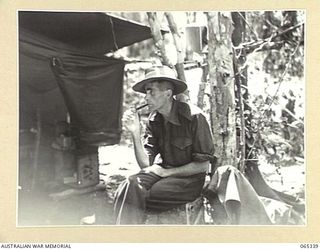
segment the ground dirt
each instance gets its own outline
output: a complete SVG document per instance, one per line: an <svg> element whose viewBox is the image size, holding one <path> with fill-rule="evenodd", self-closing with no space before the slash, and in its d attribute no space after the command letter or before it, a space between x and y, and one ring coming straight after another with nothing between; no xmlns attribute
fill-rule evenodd
<svg viewBox="0 0 320 250"><path fill-rule="evenodd" d="M135 161L133 149L125 145L120 146L113 146L107 147L99 152L100 162L101 164L99 168L100 176L100 181L105 184L105 189L80 195L74 195L64 199L56 200L51 198L50 194L70 189L70 186L49 184L44 186L37 186L33 192L21 186L18 192L18 219L17 217L18 226L53 226L92 225L114 225L113 207L114 195L119 184L127 177L139 171L139 169ZM305 172L303 164L290 167L285 167L281 168L281 173L277 172L274 166L268 164L261 159L260 169L266 181L272 188L285 193L304 198L305 178Z"/></svg>

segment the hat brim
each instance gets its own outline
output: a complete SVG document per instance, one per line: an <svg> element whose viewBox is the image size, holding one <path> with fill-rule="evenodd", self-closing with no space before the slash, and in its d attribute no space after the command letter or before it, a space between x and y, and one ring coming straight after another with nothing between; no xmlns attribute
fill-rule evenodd
<svg viewBox="0 0 320 250"><path fill-rule="evenodd" d="M155 81L163 80L168 81L172 83L174 87L173 94L175 95L179 94L183 92L187 89L187 84L183 81L181 80L168 77L149 77L151 78L147 78L137 83L133 86L133 89L134 91L146 94L145 85L148 83Z"/></svg>

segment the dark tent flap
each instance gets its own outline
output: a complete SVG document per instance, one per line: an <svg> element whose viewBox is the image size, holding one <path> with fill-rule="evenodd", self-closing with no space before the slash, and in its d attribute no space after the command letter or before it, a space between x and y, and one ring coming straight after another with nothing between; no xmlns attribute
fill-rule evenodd
<svg viewBox="0 0 320 250"><path fill-rule="evenodd" d="M60 54L51 44L57 44L37 34L30 33L26 33L21 29L19 33L19 121L19 127L23 130L28 130L33 127L35 127L36 119L36 110L38 110L41 114L42 123L53 131L57 121L65 120L67 111L63 97L59 89L54 75L50 66L51 58Z"/></svg>
<svg viewBox="0 0 320 250"><path fill-rule="evenodd" d="M19 11L19 28L21 28L43 36L53 40L58 41L67 45L69 49L75 52L89 54L101 55L107 53L143 40L151 38L151 33L149 27L135 22L102 13L92 12L55 12L33 11Z"/></svg>
<svg viewBox="0 0 320 250"><path fill-rule="evenodd" d="M56 124L61 121L66 121L70 114L72 130L77 132L76 135L87 144L102 145L115 144L119 142L120 138L121 125L120 121L122 101L124 61L107 58L104 54L128 45L147 39L151 37L150 27L144 25L103 13L91 12L55 12L33 11L19 11L19 67L20 129L28 131L35 126L37 120L36 115L39 111L42 125L47 127L42 131L50 136L54 136Z"/></svg>
<svg viewBox="0 0 320 250"><path fill-rule="evenodd" d="M121 122L120 117L122 105L123 74L124 66L124 62L120 60L105 58L98 58L86 56L82 56L64 55L66 56L53 57L51 63L52 69L57 79L58 84L70 113L71 120L71 124L76 126L79 130L80 134L80 139L88 144L115 144L120 141L121 129Z"/></svg>
<svg viewBox="0 0 320 250"><path fill-rule="evenodd" d="M57 41L53 41L48 38L36 33L29 32L24 29L20 29L19 34L19 66L20 88L28 87L31 90L36 93L42 93L50 91L57 88L57 83L50 66L52 57L56 57L62 54L67 54L67 46Z"/></svg>

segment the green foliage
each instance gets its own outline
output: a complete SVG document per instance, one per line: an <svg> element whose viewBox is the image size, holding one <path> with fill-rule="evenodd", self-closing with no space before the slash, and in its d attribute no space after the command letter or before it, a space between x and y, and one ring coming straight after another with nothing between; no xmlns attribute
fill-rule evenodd
<svg viewBox="0 0 320 250"><path fill-rule="evenodd" d="M271 98L259 95L254 98L252 105L252 128L256 143L252 145L254 149L258 150L259 154L264 154L268 162L273 164L278 167L293 165L298 160L304 157L304 125L303 121L295 117L296 109L296 105L293 98L289 99L290 98L280 97L288 101L281 104L277 100L275 105L271 105Z"/></svg>
<svg viewBox="0 0 320 250"><path fill-rule="evenodd" d="M274 42L278 42L279 46L273 49L265 51L265 58L263 64L263 68L266 72L275 77L279 77L287 66L290 56L298 45L300 47L295 54L294 57L287 70L289 75L294 76L302 77L304 70L304 25L298 26L304 22L304 12L300 11L266 11L264 12L252 12L247 15L250 23L260 39L267 39L274 36L275 37ZM251 35L249 39L254 39Z"/></svg>
<svg viewBox="0 0 320 250"><path fill-rule="evenodd" d="M249 66L252 76L249 85L240 92L249 93L247 97L242 93L245 110L243 114L236 110L238 117L243 115L245 120L246 144L246 150L247 158L252 159L257 159L259 155L264 155L268 162L279 167L293 164L298 160L304 157L304 114L300 114L304 105L302 97L303 91L303 85L298 90L297 83L293 83L293 79L298 79L300 85L304 75L304 25L300 25L304 22L304 12L296 11L268 11L264 12L250 12L246 13L247 23L250 27L250 32L247 32L246 43L258 39L265 39L265 43L274 42L278 45L274 47L266 47L259 52L253 51L250 56L254 57L254 60L247 60L246 65ZM253 93L252 86L260 90ZM272 89L279 89L276 91L266 91L267 88ZM277 91L284 88L288 89L285 91ZM237 127L241 129L239 120Z"/></svg>
<svg viewBox="0 0 320 250"><path fill-rule="evenodd" d="M266 56L264 61L263 64L263 68L266 72L275 77L280 77L282 73L285 69L287 66L290 57L293 52L294 48L293 49L291 45L285 44L283 47L278 50L273 50L266 52ZM301 47L300 47L295 55L292 61L293 62L288 65L288 74L292 76L296 76L301 77L303 76L304 68L303 59L304 61L303 49L305 48Z"/></svg>

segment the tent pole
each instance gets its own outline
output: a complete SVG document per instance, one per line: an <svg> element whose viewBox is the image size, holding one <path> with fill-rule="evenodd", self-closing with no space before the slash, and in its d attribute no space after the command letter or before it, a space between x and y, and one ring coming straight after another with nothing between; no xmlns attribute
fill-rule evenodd
<svg viewBox="0 0 320 250"><path fill-rule="evenodd" d="M40 109L38 108L36 112L37 125L36 132L35 148L34 161L32 172L32 177L31 190L35 190L34 189L36 183L36 179L38 168L38 161L40 148L41 132L41 120Z"/></svg>

